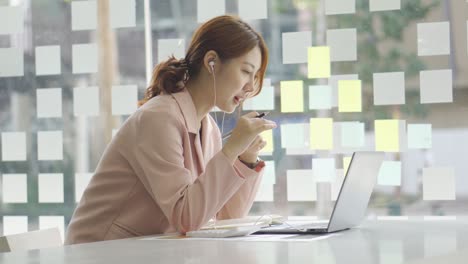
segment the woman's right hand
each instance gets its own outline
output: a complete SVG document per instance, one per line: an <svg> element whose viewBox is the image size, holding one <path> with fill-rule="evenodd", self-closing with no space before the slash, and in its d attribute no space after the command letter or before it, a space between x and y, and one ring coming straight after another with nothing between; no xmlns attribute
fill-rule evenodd
<svg viewBox="0 0 468 264"><path fill-rule="evenodd" d="M233 164L239 155L245 151L250 145L257 135L264 131L275 128L277 127L276 123L270 120L262 118L255 118L259 114L256 112L251 112L247 114L240 117L236 126L232 131L230 138L226 142L222 150L225 155L230 159Z"/></svg>

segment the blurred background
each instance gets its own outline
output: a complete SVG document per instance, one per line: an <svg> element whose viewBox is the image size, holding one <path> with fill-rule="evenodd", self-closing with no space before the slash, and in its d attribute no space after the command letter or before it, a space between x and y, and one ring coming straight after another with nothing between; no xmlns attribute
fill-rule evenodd
<svg viewBox="0 0 468 264"><path fill-rule="evenodd" d="M263 35L270 52L270 61L261 95L244 103L241 114L253 110L270 112L268 117L279 124L277 129L263 135L269 143L260 157L267 161L266 172L250 215L274 213L283 215L329 217L352 153L357 150L376 150L388 152L367 211L371 217L389 217L460 216L468 213L468 47L467 42L468 2L459 0L161 0L38 1L25 0L0 0L0 198L0 236L55 226L64 232L76 205L112 135L137 108L137 100L142 99L153 67L171 55L182 58L196 28L211 17L224 14L237 14ZM330 76L318 78L311 76L310 68L316 61L309 58L310 47L329 47ZM346 83L338 80L360 80L357 101L351 102L351 110L346 110ZM223 112L212 112L225 132L234 127L239 114L226 114L222 125ZM323 131L314 124L317 119L330 121Z"/></svg>

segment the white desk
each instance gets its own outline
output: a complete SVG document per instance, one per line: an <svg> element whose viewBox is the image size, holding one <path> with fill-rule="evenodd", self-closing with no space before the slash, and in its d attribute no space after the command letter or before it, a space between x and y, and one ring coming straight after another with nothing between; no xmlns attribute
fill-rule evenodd
<svg viewBox="0 0 468 264"><path fill-rule="evenodd" d="M254 263L318 263L322 264L335 263L363 264L432 263L468 263L468 220L460 220L440 221L367 221L358 228L342 232L337 235L319 240L302 242L297 240L287 242L287 238L283 241L265 242L256 241L196 240L150 240L132 239L102 242L31 251L0 254L0 263L4 264L33 263L45 263L49 264L62 263L84 264L93 263L131 264L142 263L213 263L220 264L241 263L245 264Z"/></svg>

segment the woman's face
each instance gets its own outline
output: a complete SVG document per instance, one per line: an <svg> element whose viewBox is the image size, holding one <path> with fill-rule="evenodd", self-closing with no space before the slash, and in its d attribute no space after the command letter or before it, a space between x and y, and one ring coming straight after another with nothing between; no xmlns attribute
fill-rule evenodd
<svg viewBox="0 0 468 264"><path fill-rule="evenodd" d="M253 92L255 88L255 77L261 65L261 54L260 49L257 45L256 47L240 57L234 58L222 63L220 67L215 64L216 80L216 106L226 113L232 113L240 103L248 97L249 93Z"/></svg>

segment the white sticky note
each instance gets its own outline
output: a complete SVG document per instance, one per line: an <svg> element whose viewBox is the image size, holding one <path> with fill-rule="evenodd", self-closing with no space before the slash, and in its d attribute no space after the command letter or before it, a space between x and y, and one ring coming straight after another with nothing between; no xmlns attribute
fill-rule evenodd
<svg viewBox="0 0 468 264"><path fill-rule="evenodd" d="M332 107L337 107L338 105L338 90L339 92L338 82L342 80L358 80L358 78L359 78L357 74L348 74L344 75L334 75L330 76L329 81L329 86L331 86L332 92Z"/></svg>
<svg viewBox="0 0 468 264"><path fill-rule="evenodd" d="M168 60L171 56L174 56L175 58L180 59L185 57L185 43L184 39L159 39L158 42L158 63Z"/></svg>
<svg viewBox="0 0 468 264"><path fill-rule="evenodd" d="M264 175L263 175L262 179L262 183L267 184L275 184L276 182L276 178L275 161L271 161L265 161Z"/></svg>
<svg viewBox="0 0 468 264"><path fill-rule="evenodd" d="M401 0L369 0L369 8L371 12L378 11L401 10Z"/></svg>
<svg viewBox="0 0 468 264"><path fill-rule="evenodd" d="M72 46L72 68L73 74L90 73L98 73L98 50L96 44L76 44Z"/></svg>
<svg viewBox="0 0 468 264"><path fill-rule="evenodd" d="M24 57L22 49L13 47L14 48L0 48L0 77L16 77L24 75Z"/></svg>
<svg viewBox="0 0 468 264"><path fill-rule="evenodd" d="M136 85L124 85L120 86L112 86L112 115L129 115L136 111L138 104L138 90Z"/></svg>
<svg viewBox="0 0 468 264"><path fill-rule="evenodd" d="M38 160L63 160L63 131L38 131L38 139L37 143L38 147Z"/></svg>
<svg viewBox="0 0 468 264"><path fill-rule="evenodd" d="M331 109L332 107L332 89L330 86L326 85L312 85L314 86L309 86L309 108L310 110Z"/></svg>
<svg viewBox="0 0 468 264"><path fill-rule="evenodd" d="M24 27L24 23L23 6L0 6L0 19L1 17L0 26L0 35L6 35L22 33Z"/></svg>
<svg viewBox="0 0 468 264"><path fill-rule="evenodd" d="M75 176L75 201L78 202L80 201L83 194L91 179L93 175L93 173L76 173Z"/></svg>
<svg viewBox="0 0 468 264"><path fill-rule="evenodd" d="M418 55L421 56L446 55L450 54L450 22L432 22L430 23L418 23L417 26L418 50Z"/></svg>
<svg viewBox="0 0 468 264"><path fill-rule="evenodd" d="M355 28L350 28L346 29L333 29L327 30L326 34L327 44L330 48L330 59L333 63L333 61L357 61L357 36ZM346 45L342 44L346 43Z"/></svg>
<svg viewBox="0 0 468 264"><path fill-rule="evenodd" d="M421 103L449 103L453 102L453 83L452 70L448 69L444 70L436 70L420 71L420 87Z"/></svg>
<svg viewBox="0 0 468 264"><path fill-rule="evenodd" d="M252 98L249 98L243 102L243 110L273 110L275 109L274 104L274 100L275 96L274 91L274 87L272 86L264 86L259 94Z"/></svg>
<svg viewBox="0 0 468 264"><path fill-rule="evenodd" d="M312 31L303 31L301 32L290 32L282 33L282 50L283 64L307 63L308 47L312 46Z"/></svg>
<svg viewBox="0 0 468 264"><path fill-rule="evenodd" d="M38 198L39 203L64 203L64 196L63 173L40 173L38 176L38 192L39 200Z"/></svg>
<svg viewBox="0 0 468 264"><path fill-rule="evenodd" d="M445 231L433 232L424 232L424 257L426 258L435 257L439 257L446 254L453 253L457 251L457 233L453 230L443 230ZM447 261L450 262L452 261Z"/></svg>
<svg viewBox="0 0 468 264"><path fill-rule="evenodd" d="M407 128L408 144L408 148L415 149L430 149L432 146L432 125L430 124L408 124Z"/></svg>
<svg viewBox="0 0 468 264"><path fill-rule="evenodd" d="M315 179L316 182L334 182L336 177L335 159L333 158L313 158L312 161L312 167L313 175Z"/></svg>
<svg viewBox="0 0 468 264"><path fill-rule="evenodd" d="M46 89L36 89L37 102L36 107L37 105L37 117L39 118L62 117L62 88L48 88Z"/></svg>
<svg viewBox="0 0 468 264"><path fill-rule="evenodd" d="M379 264L403 264L404 262L403 251L403 241L399 240L379 240L379 260L380 260Z"/></svg>
<svg viewBox="0 0 468 264"><path fill-rule="evenodd" d="M58 228L59 231L61 235L62 241L64 240L65 228L65 221L64 216L39 216L39 228L40 230L54 228Z"/></svg>
<svg viewBox="0 0 468 264"><path fill-rule="evenodd" d="M312 170L287 170L287 201L315 201L317 198L316 183L314 179Z"/></svg>
<svg viewBox="0 0 468 264"><path fill-rule="evenodd" d="M362 112L362 95L361 80L340 80L338 83L338 94L339 112Z"/></svg>
<svg viewBox="0 0 468 264"><path fill-rule="evenodd" d="M136 23L136 4L135 0L120 0L116 1L114 0L109 2L110 27L114 28L118 28L135 27Z"/></svg>
<svg viewBox="0 0 468 264"><path fill-rule="evenodd" d="M341 135L341 146L344 148L360 148L364 146L365 130L365 124L361 122L342 122L340 123Z"/></svg>
<svg viewBox="0 0 468 264"><path fill-rule="evenodd" d="M388 72L384 73L374 73L373 76L374 105L396 105L405 104L405 76L404 72Z"/></svg>
<svg viewBox="0 0 468 264"><path fill-rule="evenodd" d="M2 161L26 161L26 132L1 132L2 154Z"/></svg>
<svg viewBox="0 0 468 264"><path fill-rule="evenodd" d="M280 97L281 101L281 112L285 113L300 112L304 112L303 85L303 81L280 81L280 89L281 93Z"/></svg>
<svg viewBox="0 0 468 264"><path fill-rule="evenodd" d="M197 0L197 22L199 23L203 23L215 17L222 15L224 15L226 11L225 0Z"/></svg>
<svg viewBox="0 0 468 264"><path fill-rule="evenodd" d="M308 142L307 137L306 130L305 126L308 124L298 123L296 124L281 124L281 144L282 148L288 148L295 149L308 148Z"/></svg>
<svg viewBox="0 0 468 264"><path fill-rule="evenodd" d="M99 91L98 87L77 87L73 89L74 95L73 101L74 115L76 116L97 116L99 113Z"/></svg>
<svg viewBox="0 0 468 264"><path fill-rule="evenodd" d="M2 174L2 193L3 203L28 203L27 182L27 174Z"/></svg>
<svg viewBox="0 0 468 264"><path fill-rule="evenodd" d="M95 30L97 27L97 1L71 1L71 9L72 29L73 31L82 30ZM113 2L115 1L110 1Z"/></svg>
<svg viewBox="0 0 468 264"><path fill-rule="evenodd" d="M56 75L61 73L61 65L60 46L42 46L35 48L35 55L36 75L40 76L43 75Z"/></svg>
<svg viewBox="0 0 468 264"><path fill-rule="evenodd" d="M254 201L259 202L270 202L274 201L274 185L270 184L265 184L261 183L257 191L256 196Z"/></svg>
<svg viewBox="0 0 468 264"><path fill-rule="evenodd" d="M243 19L245 20L262 19L266 19L267 17L267 0L239 0L238 3L239 16Z"/></svg>
<svg viewBox="0 0 468 264"><path fill-rule="evenodd" d="M423 168L423 200L455 200L455 174L453 168L443 167L433 167L429 168Z"/></svg>
<svg viewBox="0 0 468 264"><path fill-rule="evenodd" d="M384 161L381 166L379 171L378 178L378 184L380 185L395 186L400 186L401 182L402 166L400 161Z"/></svg>
<svg viewBox="0 0 468 264"><path fill-rule="evenodd" d="M356 11L356 4L355 0L326 0L325 3L325 14L327 15L348 14L355 13Z"/></svg>
<svg viewBox="0 0 468 264"><path fill-rule="evenodd" d="M28 216L3 216L3 234L4 236L17 234L24 233L28 232Z"/></svg>

